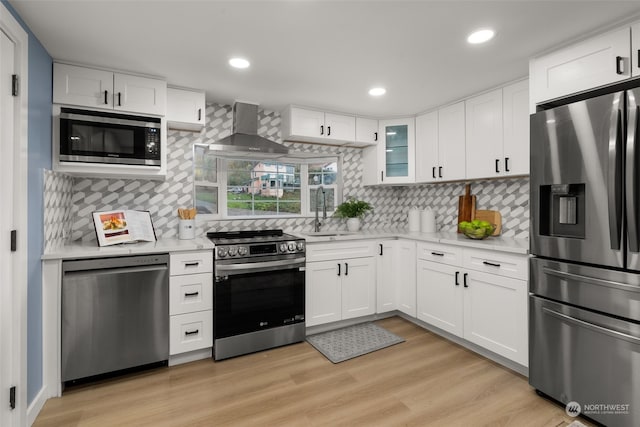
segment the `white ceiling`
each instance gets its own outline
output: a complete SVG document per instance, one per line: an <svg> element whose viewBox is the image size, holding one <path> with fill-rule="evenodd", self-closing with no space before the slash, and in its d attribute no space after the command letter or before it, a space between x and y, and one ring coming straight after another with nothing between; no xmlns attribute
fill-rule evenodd
<svg viewBox="0 0 640 427"><path fill-rule="evenodd" d="M640 15L640 1L602 1L338 1L314 0L300 1L187 1L9 0L53 58L104 67L165 77L170 84L207 90L207 101L230 103L235 99L257 102L267 109L280 110L290 103L349 113L381 117L415 114L527 75L529 57L587 33ZM498 35L486 45L468 45L464 39L476 27L493 27ZM235 54L251 60L251 68L241 71L231 69L226 62ZM374 99L366 93L374 84L387 87L387 95Z"/></svg>

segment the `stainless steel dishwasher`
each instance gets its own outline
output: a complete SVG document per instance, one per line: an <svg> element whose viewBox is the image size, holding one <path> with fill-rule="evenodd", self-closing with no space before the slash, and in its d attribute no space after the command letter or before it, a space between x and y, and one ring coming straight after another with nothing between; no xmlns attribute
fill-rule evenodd
<svg viewBox="0 0 640 427"><path fill-rule="evenodd" d="M73 260L63 262L61 338L61 377L64 382L167 360L169 355L169 258L168 254Z"/></svg>

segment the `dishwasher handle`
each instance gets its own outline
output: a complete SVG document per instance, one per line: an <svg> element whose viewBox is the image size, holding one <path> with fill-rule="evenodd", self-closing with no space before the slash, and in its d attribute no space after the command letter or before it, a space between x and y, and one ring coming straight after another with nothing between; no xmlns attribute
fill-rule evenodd
<svg viewBox="0 0 640 427"><path fill-rule="evenodd" d="M152 265L154 266L132 267L106 268L102 269L86 269L82 270L68 271L64 272L64 276L67 277L89 275L125 274L167 270L169 266L165 265Z"/></svg>

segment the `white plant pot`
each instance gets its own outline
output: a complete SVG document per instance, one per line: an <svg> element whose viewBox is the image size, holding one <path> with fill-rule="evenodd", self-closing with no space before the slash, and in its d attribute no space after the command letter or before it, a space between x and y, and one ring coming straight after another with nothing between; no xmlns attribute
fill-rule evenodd
<svg viewBox="0 0 640 427"><path fill-rule="evenodd" d="M361 222L359 218L349 218L347 221L347 225L348 231L352 232L356 232L360 230L361 224Z"/></svg>

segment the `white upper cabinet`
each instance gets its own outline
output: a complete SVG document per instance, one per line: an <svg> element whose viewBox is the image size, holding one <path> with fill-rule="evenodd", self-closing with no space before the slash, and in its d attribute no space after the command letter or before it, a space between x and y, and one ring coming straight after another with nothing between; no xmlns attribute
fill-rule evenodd
<svg viewBox="0 0 640 427"><path fill-rule="evenodd" d="M529 105L529 83L527 79L503 88L503 153L504 161L502 169L504 175L528 175L530 164L530 128Z"/></svg>
<svg viewBox="0 0 640 427"><path fill-rule="evenodd" d="M424 114L416 117L416 182L434 182L438 180L438 168L440 164L438 153L438 110L430 113Z"/></svg>
<svg viewBox="0 0 640 427"><path fill-rule="evenodd" d="M378 120L356 117L355 121L356 125L356 145L360 145L364 146L369 145L376 145L380 139L379 140Z"/></svg>
<svg viewBox="0 0 640 427"><path fill-rule="evenodd" d="M624 80L632 76L631 65L630 26L600 35L531 60L530 69L532 102L536 104L583 91Z"/></svg>
<svg viewBox="0 0 640 427"><path fill-rule="evenodd" d="M167 114L166 116L168 127L174 129L198 131L204 127L206 118L205 93L201 91L196 91L169 87L167 90Z"/></svg>
<svg viewBox="0 0 640 427"><path fill-rule="evenodd" d="M474 179L499 175L504 166L502 162L503 144L503 131L502 90L501 89L471 98L465 101L466 123L466 179Z"/></svg>
<svg viewBox="0 0 640 427"><path fill-rule="evenodd" d="M465 106L463 101L438 110L438 151L439 163L437 173L439 179L448 181L464 179L466 175L465 152Z"/></svg>
<svg viewBox="0 0 640 427"><path fill-rule="evenodd" d="M74 105L95 108L100 108L155 115L164 116L166 111L166 82L162 80L90 68L58 63L53 63L53 102L59 104Z"/></svg>
<svg viewBox="0 0 640 427"><path fill-rule="evenodd" d="M640 23L635 23L631 28L631 75L634 77L640 76Z"/></svg>
<svg viewBox="0 0 640 427"><path fill-rule="evenodd" d="M284 140L308 142L329 143L354 143L356 139L356 120L355 116L327 113L320 111L291 106L282 112L282 134Z"/></svg>
<svg viewBox="0 0 640 427"><path fill-rule="evenodd" d="M402 183L411 183L415 181L415 119L413 117L405 119L385 120L379 121L379 132L382 137L383 143L377 146L380 172L381 183L389 184Z"/></svg>

